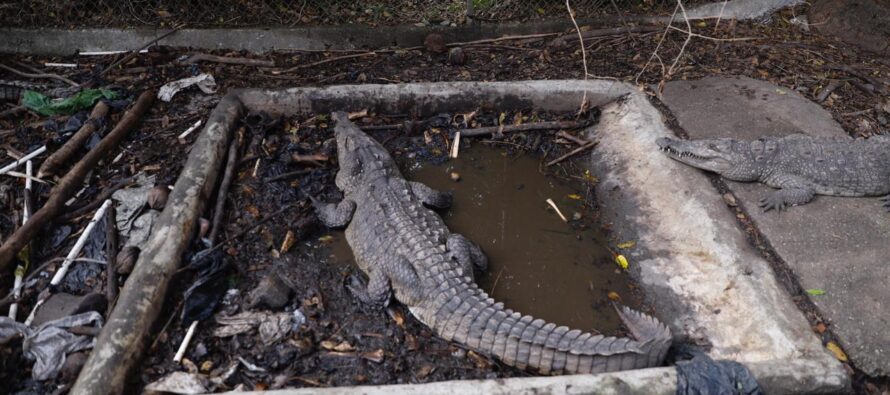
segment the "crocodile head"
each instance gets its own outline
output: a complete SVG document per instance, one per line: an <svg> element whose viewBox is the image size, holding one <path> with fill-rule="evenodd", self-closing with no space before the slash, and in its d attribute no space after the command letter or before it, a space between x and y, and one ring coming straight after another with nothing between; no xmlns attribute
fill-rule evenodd
<svg viewBox="0 0 890 395"><path fill-rule="evenodd" d="M744 142L729 138L693 140L680 140L669 138L660 138L656 142L660 149L673 159L694 167L717 173L728 179L738 181L756 181L762 173L753 156L749 145Z"/></svg>
<svg viewBox="0 0 890 395"><path fill-rule="evenodd" d="M339 189L346 193L356 190L361 187L370 185L377 177L400 174L395 163L383 146L352 123L345 112L334 112L331 119L336 122L335 131L335 136L337 144L338 160L340 169L337 174L335 182Z"/></svg>

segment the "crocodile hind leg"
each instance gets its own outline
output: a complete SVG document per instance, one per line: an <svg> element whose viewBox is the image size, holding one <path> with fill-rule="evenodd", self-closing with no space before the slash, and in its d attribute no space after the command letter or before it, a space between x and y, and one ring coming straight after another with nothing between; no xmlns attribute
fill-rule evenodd
<svg viewBox="0 0 890 395"><path fill-rule="evenodd" d="M424 205L434 208L443 209L450 207L452 202L452 194L438 191L422 183L421 182L409 182L411 189L415 196L417 196Z"/></svg>
<svg viewBox="0 0 890 395"><path fill-rule="evenodd" d="M474 266L480 270L486 270L488 264L486 256L479 246L460 234L453 233L448 236L446 244L449 256L458 262L468 277L473 278L473 268Z"/></svg>
<svg viewBox="0 0 890 395"><path fill-rule="evenodd" d="M345 227L349 223L356 208L356 203L350 200L344 200L338 203L322 203L313 198L312 199L316 212L320 220L327 226L331 228L340 228Z"/></svg>
<svg viewBox="0 0 890 395"><path fill-rule="evenodd" d="M348 290L365 305L375 309L379 309L387 306L391 298L392 290L390 282L386 274L379 270L375 270L368 273L369 280L364 280L360 275L356 274L351 275L349 279L350 283L346 285Z"/></svg>

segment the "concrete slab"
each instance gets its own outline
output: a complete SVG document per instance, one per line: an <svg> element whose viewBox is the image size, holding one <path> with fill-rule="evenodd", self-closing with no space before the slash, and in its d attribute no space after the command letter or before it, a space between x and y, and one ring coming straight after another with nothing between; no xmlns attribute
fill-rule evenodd
<svg viewBox="0 0 890 395"><path fill-rule="evenodd" d="M826 294L810 297L842 341L842 345L857 366L870 375L890 375L890 289L885 285L890 273L890 214L884 212L877 198L847 198L819 196L809 204L791 208L784 212L762 212L757 205L758 200L773 190L763 184L728 182L728 186L779 255L797 275L803 289L823 289ZM731 137L753 139L761 136L800 133L821 136L842 136L847 135L824 109L792 91L766 82L745 78L707 78L699 81L679 81L668 83L665 87L663 100L691 138Z"/></svg>

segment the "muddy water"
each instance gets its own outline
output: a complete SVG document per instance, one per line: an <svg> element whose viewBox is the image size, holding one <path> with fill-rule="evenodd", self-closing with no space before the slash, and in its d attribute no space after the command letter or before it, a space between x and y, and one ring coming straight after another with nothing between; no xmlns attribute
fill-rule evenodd
<svg viewBox="0 0 890 395"><path fill-rule="evenodd" d="M419 165L404 172L407 178L422 182L436 189L454 192L454 202L451 209L440 212L451 231L462 234L480 245L489 258L489 270L484 273L477 273L476 281L486 291L509 308L562 325L585 330L594 329L607 334L617 331L619 323L608 298L609 291L617 293L625 304L636 307L626 275L618 271L604 242L604 235L593 226L585 230L574 229L544 203L547 198L553 199L566 217L585 212L581 201L568 197L579 192L558 180L538 173L539 160L531 155L508 157L504 152L477 144L473 148L462 151L460 157L443 165ZM351 260L351 254L341 232L334 237L333 254L337 261ZM452 181L450 172L456 172L461 176L458 182Z"/></svg>

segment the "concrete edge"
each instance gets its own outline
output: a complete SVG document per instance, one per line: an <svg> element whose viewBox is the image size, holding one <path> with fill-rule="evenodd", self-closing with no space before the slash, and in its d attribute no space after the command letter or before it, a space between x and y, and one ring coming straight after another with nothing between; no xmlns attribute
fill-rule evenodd
<svg viewBox="0 0 890 395"><path fill-rule="evenodd" d="M448 42L469 41L511 35L563 32L574 27L567 18L522 23L468 24L454 27L402 25L381 27L350 25L287 28L249 28L183 29L159 41L158 45L209 50L224 49L263 53L272 51L346 49L420 46L427 35L434 32L442 34ZM65 56L88 51L122 51L135 49L171 30L152 28L123 29L113 28L86 28L70 30L53 28L42 29L0 28L0 53L18 53ZM688 19L754 19L761 18L781 8L801 3L803 0L734 0L727 3L717 2L696 7L687 11ZM623 19L646 23L668 23L671 17L630 16ZM617 18L579 19L580 24L622 22ZM683 21L679 14L673 22Z"/></svg>
<svg viewBox="0 0 890 395"><path fill-rule="evenodd" d="M71 393L75 394L122 393L129 372L141 358L141 345L148 340L148 330L159 314L169 279L178 267L183 250L194 233L197 218L214 187L226 146L241 111L262 109L287 114L368 108L380 111L394 111L417 107L424 116L444 110L467 109L510 105L567 111L577 108L584 96L594 105L606 106L623 114L645 113L643 122L625 123L614 133L648 139L647 128L665 133L660 117L644 95L628 84L599 80L584 81L562 80L482 83L478 82L337 86L318 88L297 88L274 91L240 90L230 92L215 109L198 139L171 194L171 202L161 215L159 229L154 232L133 274L121 294L121 301L112 314ZM765 388L778 393L836 393L849 389L849 380L840 364L820 348L816 350L798 350L796 356L771 360L742 358ZM484 386L471 382L472 393L484 389L493 393L538 392L533 387L526 390L524 386L542 386L540 392L576 391L572 380L592 380L588 384L594 393L649 393L672 390L676 380L670 367L589 376L571 376L486 380ZM795 325L802 322L812 343L816 336L810 331L799 311L795 310L787 317L751 316L746 318L755 321L787 320ZM708 306L696 306L702 299L684 300L684 314L693 314L693 323L709 313ZM670 291L673 272L668 270L649 285ZM791 303L786 294L776 295L774 300L755 297L741 301L749 303ZM675 332L687 329L675 317L667 321ZM664 255L670 251L654 251L663 263L676 256ZM664 265L652 264L653 270L664 270ZM498 392L503 385L510 385L508 392ZM783 332L778 341L789 339ZM793 355L799 344L791 345ZM133 330L133 322L143 329ZM771 271L757 280L772 276ZM143 276L145 281L132 281ZM354 391L365 391L363 386Z"/></svg>

